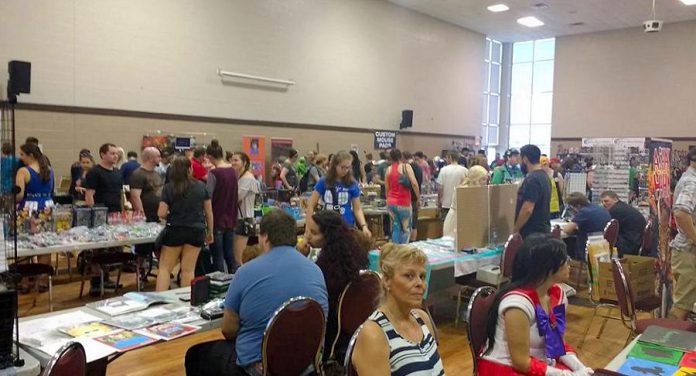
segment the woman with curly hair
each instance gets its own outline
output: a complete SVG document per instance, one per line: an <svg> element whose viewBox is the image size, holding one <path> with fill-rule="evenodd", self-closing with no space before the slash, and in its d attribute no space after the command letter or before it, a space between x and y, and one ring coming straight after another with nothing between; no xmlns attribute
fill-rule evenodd
<svg viewBox="0 0 696 376"><path fill-rule="evenodd" d="M325 344L331 345L335 338L338 326L337 319L338 302L340 295L347 285L358 277L360 270L367 269L368 265L368 252L371 244L362 234L349 226L338 212L332 211L319 211L312 216L313 221L308 221L307 242L313 247L322 249L316 261L324 276L329 296L329 308ZM350 338L339 338L337 345L337 354L344 354ZM327 350L325 356L329 355ZM342 359L339 355L338 359Z"/></svg>

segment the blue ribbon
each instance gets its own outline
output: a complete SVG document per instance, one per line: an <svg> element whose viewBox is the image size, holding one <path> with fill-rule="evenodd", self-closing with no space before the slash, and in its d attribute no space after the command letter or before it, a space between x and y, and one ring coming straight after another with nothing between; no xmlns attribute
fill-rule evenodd
<svg viewBox="0 0 696 376"><path fill-rule="evenodd" d="M548 359L556 359L566 354L563 339L563 335L566 329L566 318L565 305L560 304L552 308L551 313L554 317L556 321L552 321L540 304L536 304L535 307L536 318L539 334L540 336L544 337L545 347L545 354Z"/></svg>

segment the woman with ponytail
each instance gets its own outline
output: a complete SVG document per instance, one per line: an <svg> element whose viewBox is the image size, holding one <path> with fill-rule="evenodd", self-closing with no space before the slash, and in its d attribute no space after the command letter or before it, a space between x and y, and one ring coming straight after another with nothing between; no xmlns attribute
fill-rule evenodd
<svg viewBox="0 0 696 376"><path fill-rule="evenodd" d="M34 213L43 211L47 208L51 208L54 204L52 199L54 187L54 173L47 160L36 143L27 143L20 146L20 160L24 163L24 167L19 168L16 175L16 184L19 189L16 195L16 199L18 203L18 211L25 211L30 215ZM37 257L39 263L51 265L51 255L42 255ZM45 289L41 285L40 290Z"/></svg>
<svg viewBox="0 0 696 376"><path fill-rule="evenodd" d="M559 283L569 277L569 267L565 244L561 241L553 239L547 234L533 234L525 239L514 260L511 283L499 291L490 309L486 328L488 340L482 355L478 362L478 374L482 376L509 376L518 375L543 376L585 376L593 374L593 370L584 366L577 357L575 351L564 341L567 299Z"/></svg>
<svg viewBox="0 0 696 376"><path fill-rule="evenodd" d="M226 272L231 274L235 272L240 263L235 260L234 253L234 230L237 224L238 199L238 176L233 166L224 159L224 152L217 139L213 139L205 152L215 168L209 171L206 186L212 201L214 230L214 241L211 247L213 258L213 268L218 271Z"/></svg>
<svg viewBox="0 0 696 376"><path fill-rule="evenodd" d="M360 270L367 269L369 264L368 253L370 247L369 240L365 241L364 236L346 223L340 214L334 211L319 211L312 216L313 221L308 223L307 243L312 247L321 249L316 263L322 271L327 286L329 301L329 308L325 344L330 347L335 338L337 329L337 318L338 300L341 293L349 283L358 278ZM341 355L345 353L350 337L339 338L337 346L338 359L344 359ZM331 355L326 350L325 356Z"/></svg>
<svg viewBox="0 0 696 376"><path fill-rule="evenodd" d="M249 156L243 152L234 152L231 157L231 165L236 170L239 177L238 186L238 208L237 213L238 215L237 226L235 230L234 247L234 257L238 265L243 264L243 255L247 245L249 236L255 235L255 222L254 209L257 196L261 193L261 186L251 171L251 161Z"/></svg>

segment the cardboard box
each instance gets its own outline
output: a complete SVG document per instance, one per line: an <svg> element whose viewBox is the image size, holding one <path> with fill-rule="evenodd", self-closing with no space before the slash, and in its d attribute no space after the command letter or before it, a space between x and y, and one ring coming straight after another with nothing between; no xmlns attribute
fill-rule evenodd
<svg viewBox="0 0 696 376"><path fill-rule="evenodd" d="M633 297L634 301L654 294L656 279L654 272L655 259L651 257L627 255L620 260L627 275L627 279L633 293ZM617 300L615 283L614 285L612 262L599 262L599 272L596 278L599 283L599 295L601 299Z"/></svg>

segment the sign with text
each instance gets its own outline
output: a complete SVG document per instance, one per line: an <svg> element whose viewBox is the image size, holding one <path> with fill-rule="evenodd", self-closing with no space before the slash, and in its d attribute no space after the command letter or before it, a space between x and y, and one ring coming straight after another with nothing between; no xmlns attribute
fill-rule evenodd
<svg viewBox="0 0 696 376"><path fill-rule="evenodd" d="M375 138L374 139L374 149L381 150L390 149L396 147L396 140L397 132L393 131L375 131L374 134Z"/></svg>

